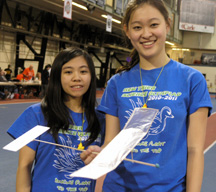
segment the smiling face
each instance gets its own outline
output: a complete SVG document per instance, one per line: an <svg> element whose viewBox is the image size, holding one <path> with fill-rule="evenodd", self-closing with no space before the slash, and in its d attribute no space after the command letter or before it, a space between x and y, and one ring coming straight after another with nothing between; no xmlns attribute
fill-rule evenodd
<svg viewBox="0 0 216 192"><path fill-rule="evenodd" d="M169 31L170 27L169 27L160 11L154 7L150 5L145 3L140 6L131 13L130 19L128 23L124 28L127 36L130 40L133 46L137 51L139 54L141 60L142 57L148 60L154 58L160 58L164 53L165 55L165 43L167 32Z"/></svg>
<svg viewBox="0 0 216 192"><path fill-rule="evenodd" d="M86 93L89 88L91 80L91 76L89 68L87 63L83 56L79 56L72 59L66 63L62 66L61 77L61 82L63 91L64 89L65 95L65 99L69 100L74 99L82 99L83 95Z"/></svg>

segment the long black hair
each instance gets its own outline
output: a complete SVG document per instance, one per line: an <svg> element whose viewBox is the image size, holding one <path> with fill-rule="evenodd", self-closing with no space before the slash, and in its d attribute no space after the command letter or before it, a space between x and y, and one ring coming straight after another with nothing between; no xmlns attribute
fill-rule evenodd
<svg viewBox="0 0 216 192"><path fill-rule="evenodd" d="M138 8L144 4L147 4L152 6L158 10L163 16L166 22L169 26L171 25L169 19L169 14L167 9L163 1L161 0L130 0L127 6L123 19L122 23L125 28L128 29L130 18L133 12ZM132 53L131 51L130 56L131 60L124 66L122 66L116 70L116 73L119 73L123 71L128 71L136 65L139 61L139 55L136 49L133 48ZM130 48L131 46L131 44L129 39L127 38L125 34L126 42L127 43ZM145 14L144 12L143 14Z"/></svg>
<svg viewBox="0 0 216 192"><path fill-rule="evenodd" d="M68 62L72 59L79 56L83 56L87 63L90 71L91 76L91 80L89 88L83 96L81 104L83 109L84 109L88 124L87 132L90 132L90 136L86 144L87 145L91 144L98 136L100 132L100 124L95 112L96 100L96 81L95 68L91 56L85 51L79 48L72 47L74 48L69 48L65 49L58 54L55 59L52 65L50 78L47 91L41 105L43 113L48 124L47 126L50 127L50 132L53 136L56 142L58 143L58 133L60 129L64 130L68 130L70 124L74 124L72 119L68 108L64 102L64 96L65 92L63 90L61 83L61 73L63 65Z"/></svg>

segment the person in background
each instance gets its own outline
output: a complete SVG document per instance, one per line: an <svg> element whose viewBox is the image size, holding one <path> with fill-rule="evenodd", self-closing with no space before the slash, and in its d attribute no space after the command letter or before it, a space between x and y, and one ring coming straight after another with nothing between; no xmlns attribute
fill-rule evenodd
<svg viewBox="0 0 216 192"><path fill-rule="evenodd" d="M0 68L0 82L7 82L8 81L5 75L6 75L4 71Z"/></svg>
<svg viewBox="0 0 216 192"><path fill-rule="evenodd" d="M27 68L25 68L22 74L23 74L23 77L25 81L34 80L35 73L34 72L33 65L31 65Z"/></svg>
<svg viewBox="0 0 216 192"><path fill-rule="evenodd" d="M12 72L11 67L11 65L7 65L9 66L4 70L6 73L6 75L5 76L8 81L12 80L11 79Z"/></svg>
<svg viewBox="0 0 216 192"><path fill-rule="evenodd" d="M133 150L133 157L130 153L127 158L161 165L157 168L124 161L113 171L108 173L104 181L103 188L104 192L178 192L200 192L202 183L204 164L204 147L207 119L211 112L212 106L205 79L199 71L171 59L167 56L165 48L166 37L170 29L170 21L167 9L162 0L132 0L128 3L123 20L124 31L134 48L131 54L131 60L128 65L124 66L118 70L116 74L109 80L98 109L106 114L106 131L104 147L121 131L132 113L134 108L139 107L159 109L159 111L147 134ZM90 152L95 151L100 151L101 149L95 146L90 146L89 149L80 155L87 165L95 155Z"/></svg>
<svg viewBox="0 0 216 192"><path fill-rule="evenodd" d="M21 72L17 75L16 79L20 81L23 81L24 79L24 77L22 73L23 73L23 71L19 71Z"/></svg>
<svg viewBox="0 0 216 192"><path fill-rule="evenodd" d="M50 72L51 66L49 63L48 65L46 65L44 70L42 72L42 79L41 77L42 81L42 84L41 97L44 97L45 95L45 93L47 89L50 75L49 70Z"/></svg>
<svg viewBox="0 0 216 192"><path fill-rule="evenodd" d="M34 81L41 81L41 72L37 72L36 77L35 75Z"/></svg>
<svg viewBox="0 0 216 192"><path fill-rule="evenodd" d="M5 100L7 97L5 93L1 91L0 92L0 98L3 100Z"/></svg>
<svg viewBox="0 0 216 192"><path fill-rule="evenodd" d="M14 98L14 94L13 91L14 93L14 88L13 86L9 86L9 84L7 87L6 83L5 86L0 87L1 94L0 94L2 99L9 98L7 99L12 99ZM4 73L7 73L0 68L0 82L6 82L4 83L8 82L8 80L6 78L6 74Z"/></svg>
<svg viewBox="0 0 216 192"><path fill-rule="evenodd" d="M75 150L67 147L82 149L92 144L101 146L103 142L104 128L104 115L95 110L96 100L96 78L94 65L91 56L86 52L79 48L69 48L60 52L56 57L52 65L52 70L47 91L45 96L42 101L27 108L8 130L8 132L12 137L16 138L20 136L37 125L48 126L51 130L41 135L38 139L56 144L57 142L60 146L52 145L40 142L33 141L22 148L19 153L19 160L17 172L16 191L21 192L27 191L36 192L41 191L45 192L58 191L79 191L94 192L95 182L94 180L82 178L71 178L69 175L74 171L84 166L83 162L80 158L80 151Z"/></svg>
<svg viewBox="0 0 216 192"><path fill-rule="evenodd" d="M7 96L4 92L4 87L2 86L0 86L0 98L3 100L7 98ZM7 82L6 77L5 79L4 70L3 72L0 66L0 82Z"/></svg>

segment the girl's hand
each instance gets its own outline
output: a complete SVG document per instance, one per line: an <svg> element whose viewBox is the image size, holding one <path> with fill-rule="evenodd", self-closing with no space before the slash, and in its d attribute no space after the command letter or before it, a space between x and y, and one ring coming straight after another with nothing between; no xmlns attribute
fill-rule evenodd
<svg viewBox="0 0 216 192"><path fill-rule="evenodd" d="M87 150L83 151L80 155L80 156L82 160L86 165L88 164L96 157L97 153L99 153L102 149L102 148L96 145L91 145L93 146L89 146Z"/></svg>

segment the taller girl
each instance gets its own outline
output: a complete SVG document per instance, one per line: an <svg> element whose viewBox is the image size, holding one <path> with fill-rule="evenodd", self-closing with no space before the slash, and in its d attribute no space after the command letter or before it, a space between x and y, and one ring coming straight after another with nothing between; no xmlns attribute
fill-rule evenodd
<svg viewBox="0 0 216 192"><path fill-rule="evenodd" d="M126 35L129 39L133 46L134 50L131 55L131 62L118 70L119 73L113 76L109 81L98 109L106 113L106 125L105 146L121 131L135 107L146 107L159 109L159 112L146 137L137 145L133 151L133 158L136 160L160 164L160 168L158 169L124 161L113 171L107 175L104 182L103 191L108 192L112 191L131 192L196 192L200 191L202 181L204 162L203 152L207 118L210 112L212 106L205 80L202 74L196 70L184 65L169 58L165 51L165 44L166 36L170 28L170 22L167 10L162 0L132 0L128 4L123 21L124 29ZM80 156L87 164L91 159L90 152L96 148L91 148ZM128 158L132 158L129 154Z"/></svg>

